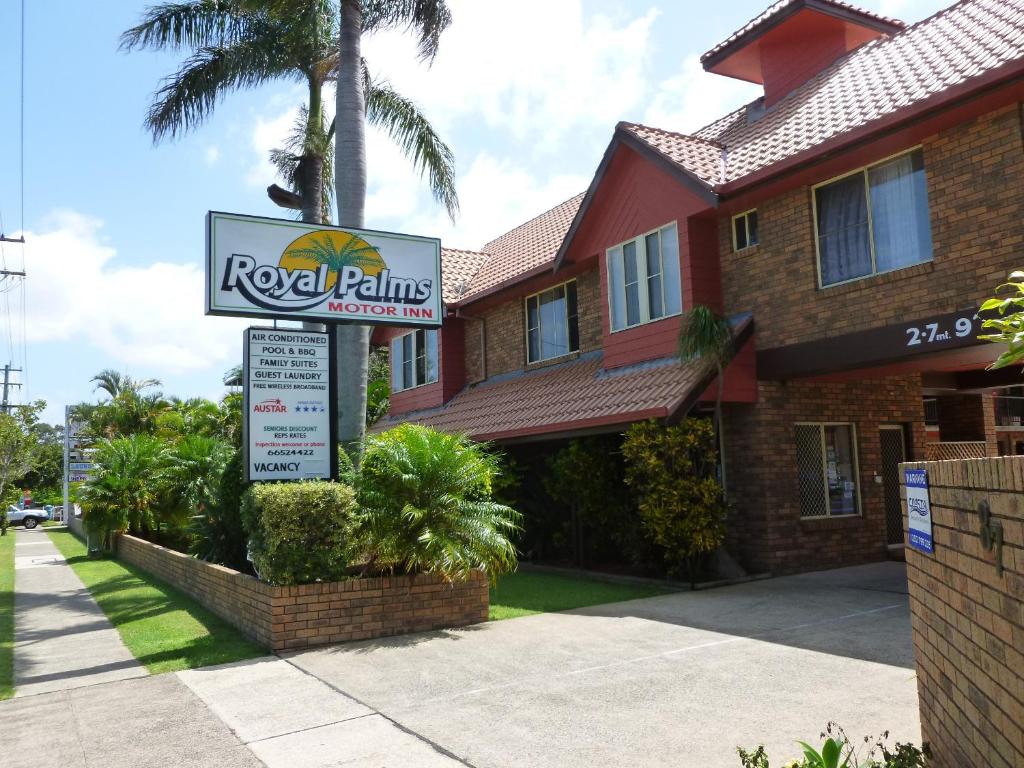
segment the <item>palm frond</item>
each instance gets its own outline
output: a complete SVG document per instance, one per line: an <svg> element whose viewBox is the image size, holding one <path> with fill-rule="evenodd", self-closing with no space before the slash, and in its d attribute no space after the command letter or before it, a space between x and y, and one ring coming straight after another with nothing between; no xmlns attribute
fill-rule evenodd
<svg viewBox="0 0 1024 768"><path fill-rule="evenodd" d="M178 49L184 47L196 48L211 45L224 45L247 35L249 26L258 18L256 14L243 8L240 3L229 0L192 0L191 2L163 3L149 7L143 15L142 21L122 34L120 40L120 50L127 51L142 49Z"/></svg>
<svg viewBox="0 0 1024 768"><path fill-rule="evenodd" d="M405 29L413 33L417 40L420 58L431 63L436 57L439 48L440 36L451 24L452 16L445 0L363 0L363 33L392 29Z"/></svg>
<svg viewBox="0 0 1024 768"><path fill-rule="evenodd" d="M156 93L145 122L155 141L169 136L173 138L197 125L205 119L220 99L232 90L260 85L272 79L282 77L300 78L301 73L287 55L279 40L272 36L262 36L221 46L204 46L191 55L176 73L168 77Z"/></svg>
<svg viewBox="0 0 1024 768"><path fill-rule="evenodd" d="M415 170L422 175L426 174L431 191L436 200L442 203L453 221L459 208L455 182L455 161L453 152L439 136L429 121L413 101L398 93L387 82L370 82L366 107L366 117L368 122L385 130L412 162Z"/></svg>

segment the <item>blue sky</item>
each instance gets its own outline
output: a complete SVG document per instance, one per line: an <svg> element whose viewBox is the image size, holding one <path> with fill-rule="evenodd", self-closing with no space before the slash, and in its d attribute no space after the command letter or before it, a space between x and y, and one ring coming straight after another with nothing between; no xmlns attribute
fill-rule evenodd
<svg viewBox="0 0 1024 768"><path fill-rule="evenodd" d="M27 0L26 41L24 246L4 244L2 254L8 269L27 269L26 290L0 294L0 366L9 359L27 369L18 399L46 399L48 419L60 421L64 404L94 399L89 377L107 367L162 380L168 394L219 397L222 373L241 358L243 320L203 317L204 214L211 209L273 216L288 215L267 200L264 189L275 180L265 155L282 141L305 94L291 82L229 95L205 124L181 139L155 146L141 125L155 87L184 58L184 53L118 52L118 35L137 21L147 4L128 0ZM680 131L692 130L758 95L757 87L701 72L697 57L764 9L770 0L731 0L727 3L603 0L449 0L455 19L432 70L416 63L412 42L397 33L366 41L371 70L417 101L456 152L462 214L454 225L431 199L402 156L381 135L370 132L367 226L441 237L445 245L473 248L586 188L617 120L626 119ZM19 97L18 2L0 2L0 106L0 211L7 234L20 231L22 211L19 183ZM863 7L914 22L949 4L946 0L862 0ZM2 317L10 301L11 327Z"/></svg>

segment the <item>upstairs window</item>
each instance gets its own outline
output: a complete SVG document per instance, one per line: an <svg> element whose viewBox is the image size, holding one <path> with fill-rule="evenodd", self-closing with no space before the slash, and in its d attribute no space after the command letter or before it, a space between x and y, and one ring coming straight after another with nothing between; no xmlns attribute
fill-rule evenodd
<svg viewBox="0 0 1024 768"><path fill-rule="evenodd" d="M815 223L821 287L832 285L929 261L933 258L926 181L921 150L914 151L861 170L814 188Z"/></svg>
<svg viewBox="0 0 1024 768"><path fill-rule="evenodd" d="M740 251L755 245L759 244L757 210L752 210L736 216L733 219L733 239L734 251Z"/></svg>
<svg viewBox="0 0 1024 768"><path fill-rule="evenodd" d="M664 227L612 248L607 251L608 286L611 326L613 332L681 313L682 305L678 232L676 223Z"/></svg>
<svg viewBox="0 0 1024 768"><path fill-rule="evenodd" d="M574 280L528 297L526 301L526 315L528 363L534 363L563 356L579 350L578 310L576 284Z"/></svg>
<svg viewBox="0 0 1024 768"><path fill-rule="evenodd" d="M428 330L417 330L391 340L391 379L392 391L396 392L438 381L438 332L435 328Z"/></svg>

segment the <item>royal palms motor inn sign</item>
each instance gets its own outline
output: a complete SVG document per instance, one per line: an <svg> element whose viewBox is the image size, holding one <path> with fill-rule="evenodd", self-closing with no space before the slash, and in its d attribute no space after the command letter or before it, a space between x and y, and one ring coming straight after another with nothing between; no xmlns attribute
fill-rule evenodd
<svg viewBox="0 0 1024 768"><path fill-rule="evenodd" d="M243 360L243 385L245 478L250 481L328 478L337 477L335 380L336 368L331 337L337 323L438 327L441 323L440 243L437 239L223 213L208 213L206 314L327 322L327 333L295 329L255 328L246 329Z"/></svg>
<svg viewBox="0 0 1024 768"><path fill-rule="evenodd" d="M207 280L206 313L214 315L259 316L298 320L438 327L441 323L440 241L434 238L335 227L284 220L215 212L207 215Z"/></svg>

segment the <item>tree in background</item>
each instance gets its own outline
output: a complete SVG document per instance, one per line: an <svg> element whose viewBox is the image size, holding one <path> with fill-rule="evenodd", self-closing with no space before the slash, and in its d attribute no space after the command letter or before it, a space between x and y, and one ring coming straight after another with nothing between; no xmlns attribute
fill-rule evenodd
<svg viewBox="0 0 1024 768"><path fill-rule="evenodd" d="M18 485L32 469L38 458L38 445L34 431L39 422L39 415L45 407L45 401L37 401L29 405L12 408L10 413L0 413L0 503L4 508L17 499Z"/></svg>

